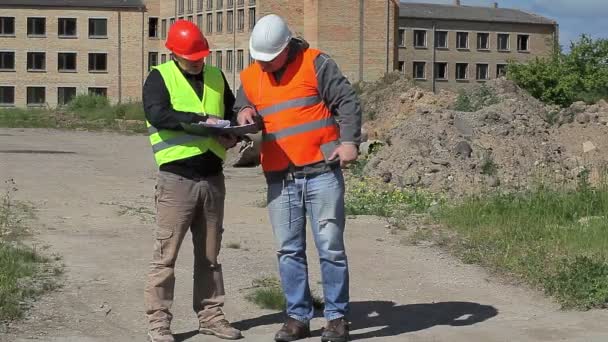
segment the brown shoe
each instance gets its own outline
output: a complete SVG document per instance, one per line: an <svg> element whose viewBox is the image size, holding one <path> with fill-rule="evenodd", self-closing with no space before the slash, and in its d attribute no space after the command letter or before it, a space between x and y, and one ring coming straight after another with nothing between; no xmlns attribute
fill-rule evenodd
<svg viewBox="0 0 608 342"><path fill-rule="evenodd" d="M229 322L225 319L213 322L201 322L199 326L199 333L207 335L215 335L215 336L223 339L234 340L242 338L241 332L237 329L231 326Z"/></svg>
<svg viewBox="0 0 608 342"><path fill-rule="evenodd" d="M288 342L310 337L311 335L309 326L295 319L288 317L287 320L282 327L276 334L274 339L278 342Z"/></svg>
<svg viewBox="0 0 608 342"><path fill-rule="evenodd" d="M148 333L148 341L151 342L173 342L175 341L170 329L169 328L161 327L163 328L158 328L149 330Z"/></svg>
<svg viewBox="0 0 608 342"><path fill-rule="evenodd" d="M322 342L345 342L349 340L349 326L347 321L342 317L327 322L327 326L324 328L321 339Z"/></svg>

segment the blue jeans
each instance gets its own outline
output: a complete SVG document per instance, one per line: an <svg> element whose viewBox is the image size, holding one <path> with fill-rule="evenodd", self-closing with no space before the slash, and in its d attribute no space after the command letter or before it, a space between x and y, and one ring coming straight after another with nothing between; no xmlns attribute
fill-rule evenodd
<svg viewBox="0 0 608 342"><path fill-rule="evenodd" d="M324 314L327 321L346 316L349 308L349 274L343 236L345 225L344 202L344 180L341 169L337 169L313 177L290 180L268 181L268 204L270 219L278 249L279 272L287 306L286 315L307 324L314 316L313 302L308 280L308 266L306 254L306 215L310 219L315 243L320 259L325 309Z"/></svg>

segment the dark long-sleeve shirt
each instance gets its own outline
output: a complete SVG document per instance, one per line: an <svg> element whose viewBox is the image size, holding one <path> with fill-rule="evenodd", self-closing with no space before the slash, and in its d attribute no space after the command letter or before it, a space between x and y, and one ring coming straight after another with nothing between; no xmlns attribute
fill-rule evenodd
<svg viewBox="0 0 608 342"><path fill-rule="evenodd" d="M318 84L318 91L325 104L335 118L339 125L340 131L340 141L343 143L352 143L358 145L361 137L362 113L360 102L352 86L348 80L343 74L334 60L326 54L321 53L314 61ZM290 46L287 65L293 61L299 53L308 48L308 43L302 39L296 38L290 42ZM248 106L253 107L243 90L242 87L238 88L234 111L237 112L241 109ZM317 164L308 166L301 168L304 173L316 173L330 168L323 162ZM286 70L286 66L273 74L278 81Z"/></svg>
<svg viewBox="0 0 608 342"><path fill-rule="evenodd" d="M183 112L174 110L171 104L169 92L159 71L152 70L146 80L143 89L143 102L146 119L157 129L183 130L180 123L187 123L205 121L207 117L200 113ZM216 175L222 171L222 160L209 150L204 154L160 165L160 170L173 173L189 179L193 179ZM233 108L235 101L234 95L225 77L222 73L224 80L224 104L225 110L224 119L233 121ZM203 96L204 86L203 73L192 75L180 69L201 100Z"/></svg>

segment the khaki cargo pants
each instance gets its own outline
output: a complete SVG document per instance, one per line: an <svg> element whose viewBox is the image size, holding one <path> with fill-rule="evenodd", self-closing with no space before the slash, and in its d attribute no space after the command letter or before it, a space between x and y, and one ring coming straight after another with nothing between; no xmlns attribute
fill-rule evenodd
<svg viewBox="0 0 608 342"><path fill-rule="evenodd" d="M170 311L173 302L175 281L174 269L180 246L189 228L191 232L194 251L193 297L193 308L201 322L217 321L223 319L224 291L222 271L217 259L220 250L223 227L222 226L224 209L225 187L223 174L196 181L187 179L171 173L161 171L158 175L155 196L157 215L156 239L144 294L146 311L150 329L170 326L172 315Z"/></svg>

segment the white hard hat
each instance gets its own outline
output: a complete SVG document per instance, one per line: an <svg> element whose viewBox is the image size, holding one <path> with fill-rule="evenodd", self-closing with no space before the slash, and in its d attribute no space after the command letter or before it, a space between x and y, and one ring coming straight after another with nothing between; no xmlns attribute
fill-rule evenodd
<svg viewBox="0 0 608 342"><path fill-rule="evenodd" d="M251 34L249 44L250 53L253 59L266 62L270 61L277 57L285 48L293 36L286 23L279 15L271 14L263 17L256 23Z"/></svg>

